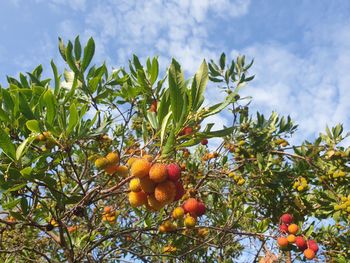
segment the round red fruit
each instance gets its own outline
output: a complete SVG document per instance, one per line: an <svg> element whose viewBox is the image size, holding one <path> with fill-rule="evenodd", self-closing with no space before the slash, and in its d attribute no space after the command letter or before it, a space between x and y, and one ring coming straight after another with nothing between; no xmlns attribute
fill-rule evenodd
<svg viewBox="0 0 350 263"><path fill-rule="evenodd" d="M184 202L183 207L185 211L185 213L189 213L195 215L196 215L196 214L198 210L198 201L194 198L190 198L188 199Z"/></svg>
<svg viewBox="0 0 350 263"><path fill-rule="evenodd" d="M281 224L279 227L280 231L283 233L287 233L288 231L288 226L284 224Z"/></svg>
<svg viewBox="0 0 350 263"><path fill-rule="evenodd" d="M176 190L176 194L174 200L175 201L179 201L177 200L181 199L185 192L184 188L181 182L177 181L176 183L175 181Z"/></svg>
<svg viewBox="0 0 350 263"><path fill-rule="evenodd" d="M200 201L199 201L197 205L197 210L196 214L197 216L201 216L205 214L206 210L206 207L204 203Z"/></svg>
<svg viewBox="0 0 350 263"><path fill-rule="evenodd" d="M307 248L307 244L305 239L301 236L297 236L295 242L296 245L299 249L300 250L302 251L306 249Z"/></svg>
<svg viewBox="0 0 350 263"><path fill-rule="evenodd" d="M280 218L280 221L285 224L287 225L291 224L293 220L293 216L291 214L285 213L287 214L283 214Z"/></svg>
<svg viewBox="0 0 350 263"><path fill-rule="evenodd" d="M202 140L201 141L202 146L203 145L207 145L208 143L208 139L204 139Z"/></svg>
<svg viewBox="0 0 350 263"><path fill-rule="evenodd" d="M167 165L168 179L175 182L176 181L178 181L181 175L181 169L178 164L174 163L172 163Z"/></svg>
<svg viewBox="0 0 350 263"><path fill-rule="evenodd" d="M318 252L319 248L316 241L314 240L310 240L306 243L308 244L308 248L312 250L316 253Z"/></svg>

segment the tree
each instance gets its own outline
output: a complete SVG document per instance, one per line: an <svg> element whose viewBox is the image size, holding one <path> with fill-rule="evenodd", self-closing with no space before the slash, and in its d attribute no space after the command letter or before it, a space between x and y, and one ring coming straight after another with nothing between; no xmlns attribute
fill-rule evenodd
<svg viewBox="0 0 350 263"><path fill-rule="evenodd" d="M250 98L240 98L240 89L254 78L247 73L254 61L247 64L243 55L229 62L223 53L218 62L204 60L194 77L186 79L179 63L173 58L168 69L161 74L157 58L148 59L143 66L135 54L126 69L121 67L110 71L106 65L90 66L95 50L94 39L89 39L83 51L78 36L74 42L65 43L59 38L59 50L69 69L61 75L52 60L53 79L43 79L41 64L30 73L20 74L18 79L9 76L7 88L0 87L0 148L1 230L0 257L2 262L110 262L126 260L141 262L157 261L206 262L272 262L310 259L316 256L322 262L346 262L349 258L350 228L349 149L340 145L346 136L341 125L328 129L312 142L306 141L299 145L289 146L288 140L297 129L290 117L281 117L273 112L268 118L259 113L253 116L249 111ZM206 118L223 113L232 123L216 131ZM224 99L213 104L205 96L207 87L225 94Z"/></svg>

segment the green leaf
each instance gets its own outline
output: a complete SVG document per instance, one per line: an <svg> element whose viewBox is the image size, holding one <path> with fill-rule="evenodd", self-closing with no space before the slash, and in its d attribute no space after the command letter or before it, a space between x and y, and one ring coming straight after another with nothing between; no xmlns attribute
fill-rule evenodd
<svg viewBox="0 0 350 263"><path fill-rule="evenodd" d="M204 100L204 94L208 80L208 68L207 64L205 60L204 59L200 67L194 77L192 84L191 92L192 100L192 107L193 111L196 111L202 104Z"/></svg>
<svg viewBox="0 0 350 263"><path fill-rule="evenodd" d="M62 39L60 37L58 38L59 40L59 51L63 59L66 61L66 54L65 56L66 52L66 48Z"/></svg>
<svg viewBox="0 0 350 263"><path fill-rule="evenodd" d="M10 120L8 116L8 112L7 114L0 106L0 120L7 123L11 121Z"/></svg>
<svg viewBox="0 0 350 263"><path fill-rule="evenodd" d="M159 70L159 66L158 61L156 57L155 56L152 60L151 70L150 75L150 79L151 85L153 85L157 79Z"/></svg>
<svg viewBox="0 0 350 263"><path fill-rule="evenodd" d="M153 129L157 130L159 127L158 120L157 122L157 117L155 112L152 112L148 111L147 113L147 117Z"/></svg>
<svg viewBox="0 0 350 263"><path fill-rule="evenodd" d="M33 119L35 118L31 109L28 104L27 100L22 93L19 93L19 106L20 110L27 119Z"/></svg>
<svg viewBox="0 0 350 263"><path fill-rule="evenodd" d="M2 97L5 110L5 111L9 112L13 112L14 108L14 103L12 98L10 94L7 89L4 89L0 90L2 91Z"/></svg>
<svg viewBox="0 0 350 263"><path fill-rule="evenodd" d="M50 62L53 71L55 84L55 88L54 91L55 95L58 94L60 86L60 76L58 75L58 71L56 66L53 61L54 60L51 60L51 64Z"/></svg>
<svg viewBox="0 0 350 263"><path fill-rule="evenodd" d="M221 70L224 70L226 61L226 57L225 53L222 53L220 57L220 61L218 62L220 62L220 66Z"/></svg>
<svg viewBox="0 0 350 263"><path fill-rule="evenodd" d="M11 140L7 133L2 129L0 129L0 147L7 156L13 160L15 160L15 155L16 150L14 144L12 144Z"/></svg>
<svg viewBox="0 0 350 263"><path fill-rule="evenodd" d="M162 156L166 156L174 150L175 140L175 134L174 130L171 130L169 136L165 145L162 151Z"/></svg>
<svg viewBox="0 0 350 263"><path fill-rule="evenodd" d="M27 128L31 131L33 132L40 133L41 131L39 124L40 123L36 120L28 120L26 123Z"/></svg>
<svg viewBox="0 0 350 263"><path fill-rule="evenodd" d="M214 114L218 113L227 107L227 106L236 101L235 97L237 94L237 92L233 92L227 96L224 101L224 102L216 104L210 107L209 108L207 112L203 115L203 117L207 117Z"/></svg>
<svg viewBox="0 0 350 263"><path fill-rule="evenodd" d="M176 123L180 120L183 109L183 96L182 94L185 87L184 84L185 82L183 73L179 64L174 58L171 65L169 69L169 87L170 93L171 109L173 113L173 118Z"/></svg>
<svg viewBox="0 0 350 263"><path fill-rule="evenodd" d="M168 123L171 115L172 115L172 114L171 110L164 118L162 122L161 129L161 145L163 145L163 143L165 132L168 127Z"/></svg>
<svg viewBox="0 0 350 263"><path fill-rule="evenodd" d="M79 40L79 36L78 35L75 39L74 44L74 52L76 60L80 60L81 56L81 50L82 52L81 45Z"/></svg>
<svg viewBox="0 0 350 263"><path fill-rule="evenodd" d="M17 148L16 153L16 160L20 160L23 155L27 150L33 141L35 140L36 136L37 135L32 135L24 140Z"/></svg>
<svg viewBox="0 0 350 263"><path fill-rule="evenodd" d="M68 128L67 126L66 134L69 135L73 130L76 125L77 125L78 121L78 112L75 104L73 103L72 103L69 109L70 114L69 117Z"/></svg>
<svg viewBox="0 0 350 263"><path fill-rule="evenodd" d="M78 74L79 72L79 71L75 63L75 60L72 53L73 50L73 46L71 42L69 41L67 45L66 51L65 56L66 54L67 64L68 64L70 68L73 72Z"/></svg>
<svg viewBox="0 0 350 263"><path fill-rule="evenodd" d="M53 123L56 113L56 102L53 94L52 93L51 89L48 89L45 93L43 97L46 107L47 112L46 115L46 121L51 125L53 125Z"/></svg>
<svg viewBox="0 0 350 263"><path fill-rule="evenodd" d="M4 193L5 194L16 191L22 189L25 185L26 187L26 183L21 183L23 184L16 185L6 190Z"/></svg>
<svg viewBox="0 0 350 263"><path fill-rule="evenodd" d="M9 210L13 208L22 201L21 200L20 198L18 199L16 199L3 204L2 203L2 208L6 210Z"/></svg>
<svg viewBox="0 0 350 263"><path fill-rule="evenodd" d="M84 54L81 66L83 71L85 71L87 67L88 67L94 55L95 51L95 43L93 39L94 38L90 38L87 43L86 47L84 49Z"/></svg>

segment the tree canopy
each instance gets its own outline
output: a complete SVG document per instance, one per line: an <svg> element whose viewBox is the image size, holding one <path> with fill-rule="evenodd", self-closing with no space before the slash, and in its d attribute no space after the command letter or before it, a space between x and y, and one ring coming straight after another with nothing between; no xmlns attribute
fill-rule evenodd
<svg viewBox="0 0 350 263"><path fill-rule="evenodd" d="M7 76L7 87L0 87L0 189L1 193L0 224L0 262L120 262L282 262L303 261L314 258L320 262L347 262L350 258L350 165L350 147L343 147L345 137L341 124L327 129L312 141L305 141L297 145L290 145L289 140L298 128L289 116L283 117L274 112L269 116L250 112L251 97L241 97L240 92L255 77L249 73L253 64L241 55L229 61L223 52L218 61L203 61L194 76L186 79L180 63L173 58L166 70L161 69L156 56L141 62L135 54L127 66L111 70L105 65L91 65L96 46L91 37L83 48L78 37L73 42L59 39L59 51L67 67L62 74L51 60L52 77L44 79L41 64L30 73L20 73L17 78ZM218 127L209 119L220 115L229 120L229 126ZM208 88L222 95L215 98L208 96Z"/></svg>

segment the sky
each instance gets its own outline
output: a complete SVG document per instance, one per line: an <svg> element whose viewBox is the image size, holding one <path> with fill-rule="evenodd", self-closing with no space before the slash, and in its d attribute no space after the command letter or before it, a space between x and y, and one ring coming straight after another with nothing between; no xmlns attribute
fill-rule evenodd
<svg viewBox="0 0 350 263"><path fill-rule="evenodd" d="M272 111L291 116L299 126L299 130L295 136L296 140L315 138L328 125L343 123L346 130L350 130L350 49L350 0L263 0L149 0L145 1L139 0L5 0L0 2L0 84L5 86L6 75L18 76L19 72L32 71L38 64L44 64L46 74L50 74L49 62L53 58L63 72L64 65L57 48L57 40L59 36L66 40L73 40L77 34L85 42L91 35L96 41L96 56L93 63L99 64L105 61L111 67L127 66L127 61L135 53L142 59L157 55L163 68L169 65L171 57L175 57L182 65L187 76L194 74L203 59L217 59L223 51L231 58L243 53L249 59L254 58L255 62L250 72L257 77L243 91L243 95L253 95L252 112L259 111L268 115ZM223 116L218 116L213 119L219 125L231 122ZM217 95L214 90L207 90L213 103Z"/></svg>

